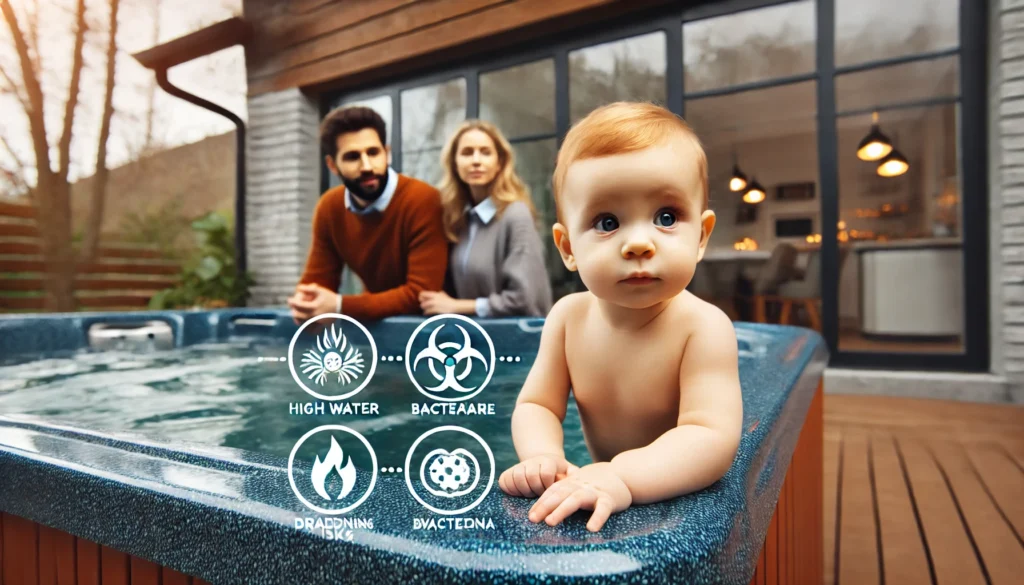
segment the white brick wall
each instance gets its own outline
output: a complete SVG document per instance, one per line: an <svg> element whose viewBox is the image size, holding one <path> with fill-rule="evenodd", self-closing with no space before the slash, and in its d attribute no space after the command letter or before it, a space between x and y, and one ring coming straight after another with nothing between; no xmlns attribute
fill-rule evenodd
<svg viewBox="0 0 1024 585"><path fill-rule="evenodd" d="M996 140L992 141L993 173L991 183L1000 195L992 210L1000 218L993 230L992 238L1000 248L999 263L1001 303L994 307L1000 312L994 316L1000 321L994 327L1001 330L1001 337L994 341L1002 346L993 348L993 354L1002 361L995 369L1007 375L1011 393L1020 395L1024 385L1024 0L997 0L991 3L996 9L991 23L995 65L990 76L991 106L997 109L994 115Z"/></svg>
<svg viewBox="0 0 1024 585"><path fill-rule="evenodd" d="M312 214L319 196L320 165L317 135L319 116L316 102L296 88L252 97L248 100L246 234L248 265L256 280L248 306L282 306L298 282L309 247Z"/></svg>

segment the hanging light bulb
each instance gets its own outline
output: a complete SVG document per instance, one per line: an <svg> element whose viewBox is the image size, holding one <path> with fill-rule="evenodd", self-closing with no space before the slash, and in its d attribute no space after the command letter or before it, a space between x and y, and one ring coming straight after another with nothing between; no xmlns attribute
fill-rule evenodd
<svg viewBox="0 0 1024 585"><path fill-rule="evenodd" d="M905 157L896 149L892 149L887 156L884 157L878 166L877 170L877 174L884 177L895 177L906 173L909 168L909 163Z"/></svg>
<svg viewBox="0 0 1024 585"><path fill-rule="evenodd" d="M739 192L743 190L747 187L747 178L739 169L738 165L734 165L733 172L729 182L729 189L733 192Z"/></svg>
<svg viewBox="0 0 1024 585"><path fill-rule="evenodd" d="M870 132L865 136L859 144L857 150L857 155L861 160L868 161L876 161L881 159L890 153L893 147L888 137L881 133L878 124L878 115L875 111L872 115L872 124Z"/></svg>
<svg viewBox="0 0 1024 585"><path fill-rule="evenodd" d="M885 157L881 159L876 170L877 174L883 177L896 177L902 175L908 171L909 167L909 163L905 156L893 146L890 151ZM899 137L896 133L894 142L898 142ZM883 208L883 212L888 210Z"/></svg>
<svg viewBox="0 0 1024 585"><path fill-rule="evenodd" d="M766 195L763 187L755 179L750 182L748 190L743 195L742 200L749 204L755 204L759 203L765 199Z"/></svg>

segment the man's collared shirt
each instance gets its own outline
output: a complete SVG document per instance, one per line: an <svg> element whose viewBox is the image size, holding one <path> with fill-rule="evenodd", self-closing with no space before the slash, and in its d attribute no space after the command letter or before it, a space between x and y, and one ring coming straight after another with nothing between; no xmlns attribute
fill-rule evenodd
<svg viewBox="0 0 1024 585"><path fill-rule="evenodd" d="M373 212L383 213L388 205L394 194L397 187L398 179L397 173L389 166L387 170L387 184L384 190L378 198L366 207L361 209L353 201L351 192L346 188L345 193L345 200L346 208L351 212L358 215L367 215Z"/></svg>
<svg viewBox="0 0 1024 585"><path fill-rule="evenodd" d="M480 226L489 224L496 214L497 209L491 196L485 199L485 200L473 207L467 206L467 210L469 229L468 241L460 263L460 268L464 272L476 233ZM485 297L476 298L476 312L479 317L487 317L491 315L489 299Z"/></svg>

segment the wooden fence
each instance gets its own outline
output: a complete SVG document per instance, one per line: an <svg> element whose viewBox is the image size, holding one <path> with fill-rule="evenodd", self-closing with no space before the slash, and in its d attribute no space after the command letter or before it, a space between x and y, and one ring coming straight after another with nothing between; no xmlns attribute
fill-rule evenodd
<svg viewBox="0 0 1024 585"><path fill-rule="evenodd" d="M151 245L101 242L95 261L80 268L75 280L76 300L80 310L137 310L145 308L155 293L175 284L181 267L177 262L164 259L159 249ZM40 233L36 221L36 210L33 206L0 202L0 312L42 311L49 305L44 291L45 263L42 254Z"/></svg>

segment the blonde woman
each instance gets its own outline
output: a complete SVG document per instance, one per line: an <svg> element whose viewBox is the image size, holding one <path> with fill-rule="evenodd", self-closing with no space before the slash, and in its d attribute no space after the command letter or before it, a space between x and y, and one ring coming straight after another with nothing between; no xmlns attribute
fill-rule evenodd
<svg viewBox="0 0 1024 585"><path fill-rule="evenodd" d="M517 316L545 316L552 305L552 293L544 262L542 244L535 226L535 213L528 189L515 171L513 149L495 125L472 119L462 124L449 140L442 153L441 161L445 175L440 188L446 237L452 242L449 260L449 281L456 298L443 291L422 291L418 297L425 315L450 313L488 317Z"/></svg>

